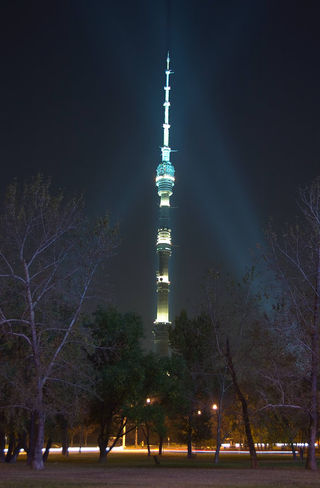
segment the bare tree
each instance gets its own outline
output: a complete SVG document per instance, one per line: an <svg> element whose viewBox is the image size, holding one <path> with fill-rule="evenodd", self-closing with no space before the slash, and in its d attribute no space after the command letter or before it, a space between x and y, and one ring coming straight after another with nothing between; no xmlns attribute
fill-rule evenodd
<svg viewBox="0 0 320 488"><path fill-rule="evenodd" d="M209 338L212 345L212 356L218 354L226 367L230 376L235 394L241 406L243 420L250 456L252 469L257 467L257 457L252 432L248 401L248 396L252 401L253 393L252 382L250 385L250 377L254 376L255 369L252 354L252 331L259 320L258 296L254 291L254 270L249 270L240 282L234 281L227 275L223 276L218 270L212 269L208 275L206 286L206 309L211 322L211 332Z"/></svg>
<svg viewBox="0 0 320 488"><path fill-rule="evenodd" d="M304 382L308 387L304 392L303 404L298 401L292 408L305 408L309 416L309 444L306 469L317 470L315 446L318 423L318 401L319 365L319 311L320 289L320 179L318 178L309 186L301 190L299 204L303 217L300 222L290 226L286 226L283 231L276 233L271 227L268 232L269 241L271 246L271 254L267 258L275 274L282 299L285 305L281 311L284 318L282 322L283 327L282 334L291 334L292 341L307 360L304 366Z"/></svg>
<svg viewBox="0 0 320 488"><path fill-rule="evenodd" d="M228 422L226 413L231 406L231 399L228 393L232 384L228 376L228 371L226 367L219 367L219 363L222 360L216 355L212 354L210 359L216 360L216 379L217 385L215 389L216 395L214 399L213 397L212 407L216 423L216 448L214 458L215 465L219 463L219 458L221 447L222 445L230 434L232 429L230 422ZM217 404L213 402L217 399ZM233 406L232 410L234 410Z"/></svg>
<svg viewBox="0 0 320 488"><path fill-rule="evenodd" d="M38 470L43 468L42 448L44 443L44 430L47 400L50 396L50 384L74 383L69 374L74 373L79 366L70 362L70 350L72 343L77 341L77 327L99 264L109 256L115 244L114 233L110 228L108 219L100 219L93 228L83 214L83 203L81 198L66 199L61 192L54 194L50 192L50 181L38 176L21 188L16 182L9 186L0 219L0 323L2 334L19 347L22 355L20 364L26 372L23 381L16 378L18 385L25 384L24 394L16 393L20 407L32 412L34 423L34 438L31 464L33 468Z"/></svg>

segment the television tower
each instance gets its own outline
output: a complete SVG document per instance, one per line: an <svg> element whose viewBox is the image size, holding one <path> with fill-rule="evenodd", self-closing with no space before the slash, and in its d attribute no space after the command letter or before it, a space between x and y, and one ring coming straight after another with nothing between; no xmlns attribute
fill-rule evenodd
<svg viewBox="0 0 320 488"><path fill-rule="evenodd" d="M157 168L156 183L160 199L159 212L159 219L156 248L158 263L156 278L157 282L157 314L153 329L155 352L161 356L165 356L169 354L169 339L168 335L170 322L169 309L169 292L170 288L169 271L169 263L172 252L170 220L170 198L173 193L173 189L175 178L174 176L175 172L174 167L170 161L171 149L169 145L169 112L170 106L169 95L170 91L169 80L170 76L173 72L170 69L170 58L168 52L167 57L165 75L166 83L164 89L165 93L164 110L163 137L163 144L161 148L161 161Z"/></svg>

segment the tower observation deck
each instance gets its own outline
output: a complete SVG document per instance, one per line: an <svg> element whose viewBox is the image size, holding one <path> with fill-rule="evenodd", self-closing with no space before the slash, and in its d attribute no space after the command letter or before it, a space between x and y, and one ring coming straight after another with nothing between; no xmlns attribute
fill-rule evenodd
<svg viewBox="0 0 320 488"><path fill-rule="evenodd" d="M169 118L170 100L169 102L170 87L169 83L171 74L173 73L170 69L170 59L168 51L165 74L165 84L164 89L165 93L164 108L163 139L163 144L161 148L161 161L157 168L156 177L156 184L160 198L159 213L159 219L156 244L157 260L157 272L156 276L157 290L157 314L153 329L155 352L160 355L164 356L169 354L169 346L168 329L170 324L169 305L169 293L170 289L169 268L169 264L172 251L170 219L170 198L173 193L173 188L175 180L174 176L175 172L174 167L170 161L171 149L169 145L169 128L170 130Z"/></svg>

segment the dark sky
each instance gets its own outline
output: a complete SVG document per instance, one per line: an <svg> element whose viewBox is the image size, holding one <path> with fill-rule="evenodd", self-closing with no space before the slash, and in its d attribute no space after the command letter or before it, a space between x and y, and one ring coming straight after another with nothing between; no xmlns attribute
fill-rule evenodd
<svg viewBox="0 0 320 488"><path fill-rule="evenodd" d="M1 69L1 142L1 192L14 176L22 179L38 172L53 176L54 184L71 192L85 192L90 214L97 215L109 210L114 222L120 222L122 243L110 267L113 300L124 310L135 310L143 316L146 328L150 331L155 317L155 242L158 200L154 183L162 139L164 69L167 45L169 41L173 74L171 84L171 145L179 151L171 157L176 169L176 184L172 201L174 218L173 239L175 245L173 261L173 315L185 307L193 310L201 295L201 280L211 263L221 263L233 272L240 273L250 261L250 250L263 240L263 229L270 215L279 223L291 219L296 212L297 190L319 174L320 137L320 67L320 5L319 1L269 0L171 0L170 28L168 28L167 1L147 0L90 0L20 1L1 1L0 13Z"/></svg>

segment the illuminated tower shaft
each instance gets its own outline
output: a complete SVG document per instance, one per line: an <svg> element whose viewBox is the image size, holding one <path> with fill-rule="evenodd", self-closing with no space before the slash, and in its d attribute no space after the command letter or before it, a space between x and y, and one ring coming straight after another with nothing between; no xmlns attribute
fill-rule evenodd
<svg viewBox="0 0 320 488"><path fill-rule="evenodd" d="M157 280L157 316L154 325L154 337L155 351L160 355L169 355L169 350L168 329L170 324L169 311L169 292L170 288L169 271L169 263L172 250L171 239L170 216L170 199L175 180L174 175L175 171L173 166L170 161L171 149L169 145L169 131L170 127L169 120L169 112L170 106L169 95L170 91L169 80L171 74L169 53L168 52L167 61L166 75L164 110L163 139L163 145L161 148L161 162L157 168L156 185L158 188L158 194L160 198L159 218L159 222L156 247L158 259Z"/></svg>

